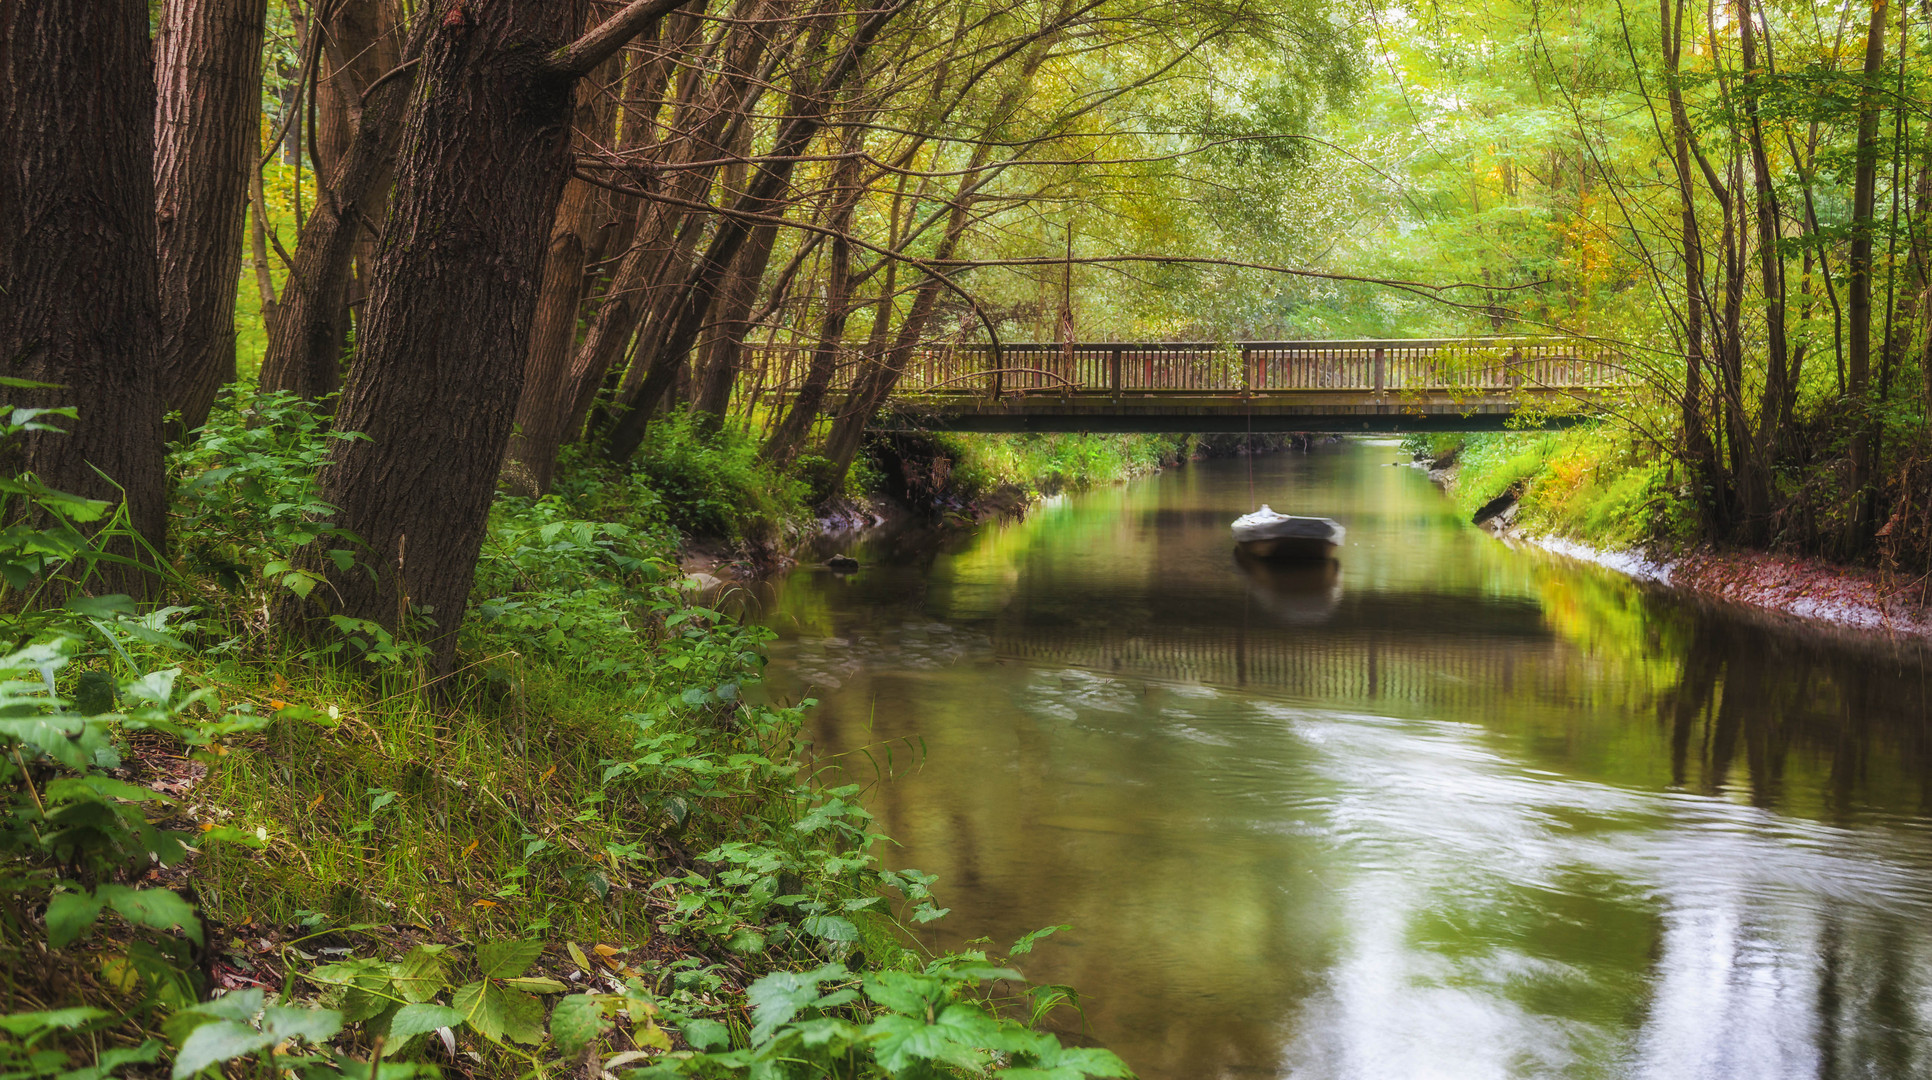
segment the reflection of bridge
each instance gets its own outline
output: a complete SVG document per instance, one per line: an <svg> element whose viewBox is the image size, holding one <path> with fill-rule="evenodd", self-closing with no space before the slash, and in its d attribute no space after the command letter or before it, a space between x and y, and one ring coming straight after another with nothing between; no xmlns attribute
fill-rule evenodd
<svg viewBox="0 0 1932 1080"><path fill-rule="evenodd" d="M1327 701L1386 702L1438 706L1493 704L1500 691L1544 699L1568 699L1578 691L1571 652L1553 639L1533 640L1479 636L1416 641L1395 633L1332 635L1317 627L1301 632L1261 629L1156 626L1127 629L1108 627L1003 627L993 632L994 650L1000 657L1162 681L1213 685Z"/></svg>
<svg viewBox="0 0 1932 1080"><path fill-rule="evenodd" d="M1495 429L1526 408L1573 414L1601 402L1623 382L1623 370L1606 349L1586 339L1470 338L1226 343L1085 343L1004 345L997 356L986 346L935 347L911 359L896 392L897 407L879 421L881 426L984 431L1381 431ZM781 372L780 386L789 384L792 372Z"/></svg>

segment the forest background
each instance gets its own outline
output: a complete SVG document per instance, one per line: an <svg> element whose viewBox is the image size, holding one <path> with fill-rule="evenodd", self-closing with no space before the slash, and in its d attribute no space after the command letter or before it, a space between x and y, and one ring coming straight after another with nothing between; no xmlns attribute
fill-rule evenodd
<svg viewBox="0 0 1932 1080"><path fill-rule="evenodd" d="M747 704L759 637L677 590L676 529L771 541L815 504L878 485L865 429L924 345L1009 341L1577 334L1622 358L1625 391L1562 436L1498 436L1485 451L1543 524L1619 544L1702 541L1794 550L1922 573L1931 554L1928 322L1932 156L1924 6L1718 3L1433 6L1197 0L730 0L0 0L0 353L7 357L5 601L15 632L4 705L6 1032L0 1059L36 1071L227 1067L362 1072L386 1054L508 1074L571 1065L710 1076L804 1061L871 1075L1002 1068L1044 1076L1113 1075L1118 1061L1039 1032L1067 991L1000 998L1016 977L985 954L920 957L895 924L937 915L925 877L881 869L854 792L813 787L793 708ZM952 440L953 489L1146 467L1168 451L1143 439L1072 437L1017 443Z"/></svg>

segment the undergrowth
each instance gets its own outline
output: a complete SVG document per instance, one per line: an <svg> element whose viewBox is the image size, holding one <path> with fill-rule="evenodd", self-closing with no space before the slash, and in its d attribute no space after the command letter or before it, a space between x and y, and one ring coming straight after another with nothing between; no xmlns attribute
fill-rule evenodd
<svg viewBox="0 0 1932 1080"><path fill-rule="evenodd" d="M1586 425L1555 431L1478 433L1413 436L1404 444L1413 452L1438 461L1453 456L1456 468L1450 494L1460 512L1468 517L1497 497L1514 493L1518 503L1517 523L1534 532L1580 540L1600 547L1619 548L1682 543L1695 536L1696 520L1680 467L1669 457L1604 425Z"/></svg>
<svg viewBox="0 0 1932 1080"><path fill-rule="evenodd" d="M576 468L543 500L503 499L494 510L456 675L426 687L417 648L358 623L336 622L318 640L287 641L262 616L276 592L317 587L289 569L294 548L312 543L357 560L356 539L331 527L312 480L332 435L302 404L283 398L231 399L197 440L174 451L174 545L162 603L83 597L111 539L129 535L106 507L13 479L0 484L18 527L0 535L0 590L14 637L0 691L0 1076L102 1077L120 1072L322 1077L498 1076L931 1077L1001 1072L1018 1080L1126 1075L1106 1051L1064 1047L1037 1027L1071 992L1027 985L1002 956L919 954L902 925L943 916L928 876L878 864L879 836L853 787L822 789L805 770L800 730L806 703L753 704L767 636L679 593L674 527L754 482L758 467L729 441L662 452L629 477ZM773 523L795 511L795 495L766 492Z"/></svg>

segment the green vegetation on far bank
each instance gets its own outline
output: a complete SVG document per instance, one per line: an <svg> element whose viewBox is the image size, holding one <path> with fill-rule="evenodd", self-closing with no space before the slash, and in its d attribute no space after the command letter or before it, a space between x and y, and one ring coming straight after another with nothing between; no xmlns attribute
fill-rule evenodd
<svg viewBox="0 0 1932 1080"><path fill-rule="evenodd" d="M1614 549L1682 544L1697 536L1697 517L1680 462L1598 423L1555 431L1435 434L1411 436L1403 445L1413 454L1432 461L1453 461L1456 468L1449 494L1463 515L1470 516L1505 494L1516 496L1516 523L1534 533L1553 535Z"/></svg>

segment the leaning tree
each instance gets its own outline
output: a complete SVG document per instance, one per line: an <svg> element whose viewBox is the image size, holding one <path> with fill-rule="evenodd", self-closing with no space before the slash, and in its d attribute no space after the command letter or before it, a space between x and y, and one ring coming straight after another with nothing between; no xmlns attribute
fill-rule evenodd
<svg viewBox="0 0 1932 1080"><path fill-rule="evenodd" d="M339 509L337 523L363 539L372 573L318 562L331 586L310 596L339 614L398 627L412 610L433 619L440 630L430 638L439 670L450 665L518 396L546 246L568 167L574 84L685 0L635 0L582 34L585 6L553 0L440 0L417 11L429 28L414 62L414 91L404 123L390 212L376 260L373 289L340 406L338 427L366 437L337 443L319 478L321 496ZM281 614L298 621L316 613L309 602L290 599Z"/></svg>

